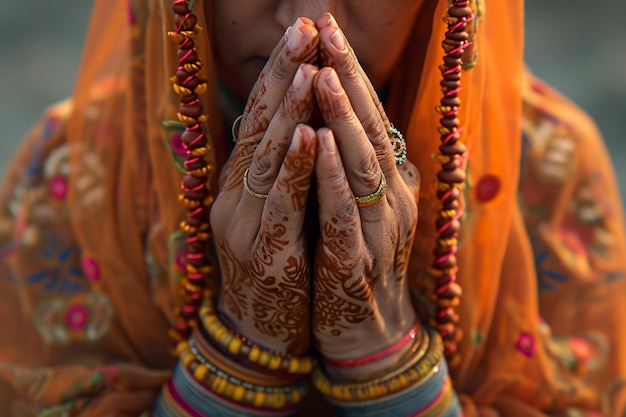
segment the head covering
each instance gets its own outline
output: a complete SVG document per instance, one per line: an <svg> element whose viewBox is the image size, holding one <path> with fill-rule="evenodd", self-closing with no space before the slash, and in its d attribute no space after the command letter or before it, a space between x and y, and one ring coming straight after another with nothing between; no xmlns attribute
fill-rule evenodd
<svg viewBox="0 0 626 417"><path fill-rule="evenodd" d="M133 362L154 369L170 370L172 363L168 333L175 321L174 312L180 301L181 260L186 244L178 228L186 209L177 201L183 176L181 138L184 127L176 118L180 99L169 80L178 67L177 46L166 34L177 27L169 0L96 0L75 91L61 113L48 114L61 121L42 151L53 149L66 141L69 166L63 220L54 227L71 236L80 252L71 258L82 265L82 272L89 280L86 290L106 297L109 332L86 348L80 343L48 348L39 363L61 368L46 368L61 385L46 385L32 395L37 398L60 398L60 387L85 379L85 373L63 374L62 365L76 361L96 363L103 354L107 361ZM532 363L518 359L521 334L541 344L537 321L538 302L532 252L516 200L520 175L523 60L522 0L491 2L471 1L476 17L472 30L473 44L465 55L459 118L464 129L461 138L468 150L467 177L463 198L465 211L458 254L459 282L465 294L458 309L463 337L459 350L462 362L452 375L456 389L463 393L469 417L478 411L472 404L497 404L503 415L542 415L538 411L525 409L518 399L548 409L556 397L588 405L596 400L583 388L571 399L546 387L542 395L535 387L516 382L522 373L543 387L558 386L553 366L544 350L538 349ZM421 172L418 230L408 273L424 318L433 312L428 296L434 278L429 274L437 234L436 221L440 207L436 194L436 175L440 167L432 155L438 153L440 115L434 110L442 96L440 69L444 53L441 46L446 27L447 0L424 2L397 72L391 78L385 106L390 117L408 141L408 156ZM197 53L203 65L199 75L209 86L200 98L208 119L203 125L212 145L206 159L213 169L208 185L213 195L217 189L217 173L228 155L217 96L216 63L212 53L210 20L204 14L211 8L201 1L192 1L203 34L196 39ZM2 346L3 357L17 358L15 363L31 363L32 352L45 345L35 331L25 330L41 302L50 294L26 286L18 290L21 309L25 318L16 320L10 334L22 336L34 350ZM125 381L118 384L125 393L156 387L163 379L147 372L142 383L135 370L119 367L111 381ZM8 258L12 276L27 277L37 272L36 251L17 251ZM22 167L16 165L5 179L5 189L16 190ZM100 410L115 411L120 397L100 401ZM27 143L19 160L26 160L38 146L36 138ZM16 377L16 368L11 368L3 375L17 387L25 382ZM14 301L3 302L2 312L10 312ZM16 293L13 284L2 283L9 293ZM91 386L92 391L118 385ZM515 304L502 294L515 294ZM35 129L33 139L46 132ZM13 197L8 191L2 201ZM77 387L72 395L81 396Z"/></svg>

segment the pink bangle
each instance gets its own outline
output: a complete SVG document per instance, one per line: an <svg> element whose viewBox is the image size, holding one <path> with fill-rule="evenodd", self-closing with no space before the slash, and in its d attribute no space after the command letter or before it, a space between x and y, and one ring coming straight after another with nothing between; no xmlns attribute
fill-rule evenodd
<svg viewBox="0 0 626 417"><path fill-rule="evenodd" d="M382 350L366 356L356 359L334 360L324 357L320 357L323 363L328 366L341 368L361 366L384 359L385 358L400 350L416 337L420 328L420 323L418 318L415 324L404 337L394 344Z"/></svg>

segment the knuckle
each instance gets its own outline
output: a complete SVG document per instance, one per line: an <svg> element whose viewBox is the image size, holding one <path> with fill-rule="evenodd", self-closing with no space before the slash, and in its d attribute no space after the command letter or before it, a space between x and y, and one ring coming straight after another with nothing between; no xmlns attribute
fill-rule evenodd
<svg viewBox="0 0 626 417"><path fill-rule="evenodd" d="M264 186L272 183L273 179L273 173L271 161L268 158L262 157L254 160L250 167L248 174L248 182L252 185L259 185Z"/></svg>
<svg viewBox="0 0 626 417"><path fill-rule="evenodd" d="M348 56L347 58L340 61L338 70L341 72L343 77L345 77L346 81L351 82L359 82L361 79L359 64L354 56Z"/></svg>
<svg viewBox="0 0 626 417"><path fill-rule="evenodd" d="M384 130L381 118L379 114L374 112L370 112L360 119L360 122L364 130L369 137L378 139L381 135L381 132Z"/></svg>
<svg viewBox="0 0 626 417"><path fill-rule="evenodd" d="M288 79L290 72L290 67L286 61L284 56L279 56L276 60L270 72L272 81L284 81Z"/></svg>
<svg viewBox="0 0 626 417"><path fill-rule="evenodd" d="M364 157L358 171L354 173L358 181L363 184L367 187L372 189L376 189L379 185L381 180L381 170L378 161L374 155L369 155L371 156Z"/></svg>
<svg viewBox="0 0 626 417"><path fill-rule="evenodd" d="M346 180L345 173L343 169L340 165L336 165L329 168L327 172L326 178L329 183L334 187L345 186Z"/></svg>

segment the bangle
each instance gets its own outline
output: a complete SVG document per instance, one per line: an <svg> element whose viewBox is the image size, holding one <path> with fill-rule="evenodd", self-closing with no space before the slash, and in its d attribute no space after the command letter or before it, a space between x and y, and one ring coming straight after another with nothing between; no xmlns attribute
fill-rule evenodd
<svg viewBox="0 0 626 417"><path fill-rule="evenodd" d="M192 336L189 341L180 343L177 349L180 354L180 363L196 381L206 388L219 396L237 403L252 406L259 409L283 409L296 406L304 396L306 392L303 384L276 386L263 386L235 377L225 370L223 366L217 366L215 358L208 358L201 355Z"/></svg>
<svg viewBox="0 0 626 417"><path fill-rule="evenodd" d="M271 371L281 373L286 373L291 375L308 376L314 368L316 363L312 356L295 357L278 353L264 348L246 338L239 335L225 325L218 316L213 301L209 299L204 302L200 310L199 315L202 326L203 332L213 344L226 354L262 367Z"/></svg>
<svg viewBox="0 0 626 417"><path fill-rule="evenodd" d="M293 407L281 409L260 409L233 401L210 390L198 383L179 360L167 384L164 384L152 410L155 417L198 417L209 416L232 417L285 417L292 416L298 407Z"/></svg>
<svg viewBox="0 0 626 417"><path fill-rule="evenodd" d="M419 318L417 319L414 325L404 337L392 345L382 350L360 358L354 359L338 360L334 360L324 357L321 358L323 363L328 366L341 368L362 366L374 362L381 360L389 356L403 348L410 342L415 340L419 332L420 326Z"/></svg>
<svg viewBox="0 0 626 417"><path fill-rule="evenodd" d="M443 344L440 336L434 331L430 329L426 330L422 327L421 332L428 332L430 339L425 353L415 355L413 360L405 367L395 372L377 379L358 383L346 384L331 381L322 369L318 368L312 374L313 383L319 391L331 400L347 402L371 400L395 394L419 383L438 371L441 365L443 356Z"/></svg>

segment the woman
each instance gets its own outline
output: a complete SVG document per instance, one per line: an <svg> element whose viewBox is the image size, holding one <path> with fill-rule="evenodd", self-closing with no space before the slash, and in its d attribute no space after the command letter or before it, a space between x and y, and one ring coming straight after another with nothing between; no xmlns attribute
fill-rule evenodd
<svg viewBox="0 0 626 417"><path fill-rule="evenodd" d="M31 134L5 179L3 198L2 312L6 327L0 348L3 412L18 415L267 415L345 415L464 415L469 416L622 415L626 405L624 342L624 238L619 198L602 144L592 124L567 101L523 72L521 2L456 2L196 1L97 1L80 75L72 100L53 107ZM230 151L230 124L236 142Z"/></svg>

